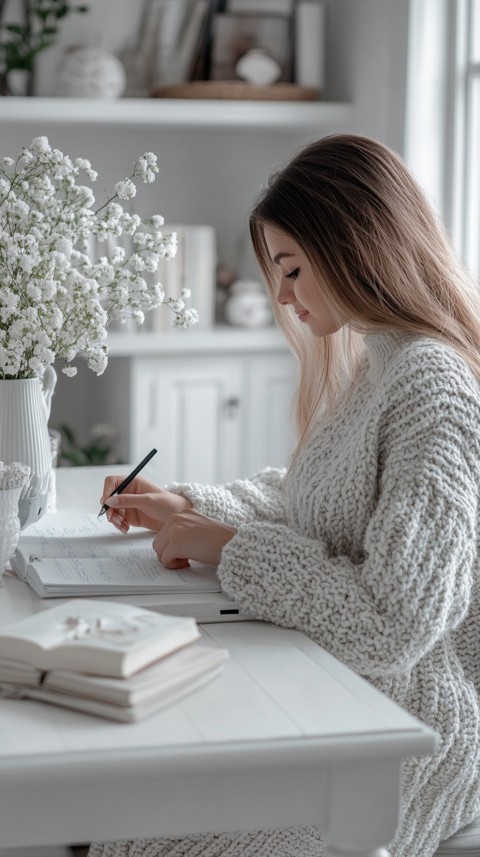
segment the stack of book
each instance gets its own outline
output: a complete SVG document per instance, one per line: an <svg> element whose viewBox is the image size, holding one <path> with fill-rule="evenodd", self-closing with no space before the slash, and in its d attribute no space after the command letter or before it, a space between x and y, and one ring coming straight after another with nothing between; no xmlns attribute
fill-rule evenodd
<svg viewBox="0 0 480 857"><path fill-rule="evenodd" d="M23 698L47 702L116 721L133 722L150 715L199 688L222 672L228 655L226 651L203 644L196 621L189 617L173 617L130 605L98 600L73 599L68 602L17 621L3 628L0 634L0 697Z"/></svg>

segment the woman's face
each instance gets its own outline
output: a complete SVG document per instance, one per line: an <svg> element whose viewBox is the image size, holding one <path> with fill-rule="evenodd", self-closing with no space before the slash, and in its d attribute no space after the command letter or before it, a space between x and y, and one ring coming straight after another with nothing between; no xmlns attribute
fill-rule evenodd
<svg viewBox="0 0 480 857"><path fill-rule="evenodd" d="M347 322L346 317L342 320L328 303L322 281L314 273L308 260L298 243L287 234L277 227L265 225L264 230L265 239L271 259L279 268L281 274L279 291L277 297L279 303L292 306L300 321L308 325L313 335L317 337L324 337L338 331Z"/></svg>

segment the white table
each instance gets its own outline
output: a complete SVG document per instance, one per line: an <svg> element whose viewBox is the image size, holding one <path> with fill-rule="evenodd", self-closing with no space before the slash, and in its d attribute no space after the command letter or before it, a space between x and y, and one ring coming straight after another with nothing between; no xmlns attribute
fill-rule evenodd
<svg viewBox="0 0 480 857"><path fill-rule="evenodd" d="M297 825L317 825L336 857L383 857L389 853L380 849L394 838L399 808L399 771L402 757L433 753L437 736L300 633L257 622L205 625L203 631L213 643L228 649L231 655L225 673L211 684L155 716L134 725L117 724L44 704L0 699L0 845L2 849L125 838L184 835L188 833ZM57 471L58 507L97 511L104 475L112 468L76 468ZM0 592L0 624L44 607L24 583L10 577Z"/></svg>

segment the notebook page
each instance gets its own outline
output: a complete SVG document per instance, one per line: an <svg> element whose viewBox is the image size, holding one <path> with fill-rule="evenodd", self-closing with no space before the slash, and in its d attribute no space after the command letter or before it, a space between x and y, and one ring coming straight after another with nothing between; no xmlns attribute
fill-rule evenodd
<svg viewBox="0 0 480 857"><path fill-rule="evenodd" d="M220 588L216 576L215 571L212 567L199 565L193 568L174 570L168 569L160 563L156 557L146 559L139 557L122 556L113 558L48 558L34 562L28 569L29 578L33 568L45 588L49 590L60 589L64 591L86 594L100 590L113 593L116 589L135 592L147 591L160 592L219 592Z"/></svg>
<svg viewBox="0 0 480 857"><path fill-rule="evenodd" d="M30 557L42 559L46 557L69 557L73 558L84 557L117 557L152 558L153 553L152 544L155 535L152 531L138 528L133 528L126 534L120 532L104 518L99 518L94 515L81 515L74 513L53 513L45 515L37 524L32 525L20 539L18 547L26 561L32 561Z"/></svg>

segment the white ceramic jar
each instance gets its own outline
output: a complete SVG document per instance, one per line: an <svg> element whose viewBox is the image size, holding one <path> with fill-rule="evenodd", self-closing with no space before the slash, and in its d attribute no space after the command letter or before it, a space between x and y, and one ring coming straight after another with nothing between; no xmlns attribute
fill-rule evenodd
<svg viewBox="0 0 480 857"><path fill-rule="evenodd" d="M124 67L118 58L109 52L96 48L73 48L66 52L59 66L58 73L59 95L73 97L100 98L117 98L123 94L126 84L126 75Z"/></svg>

